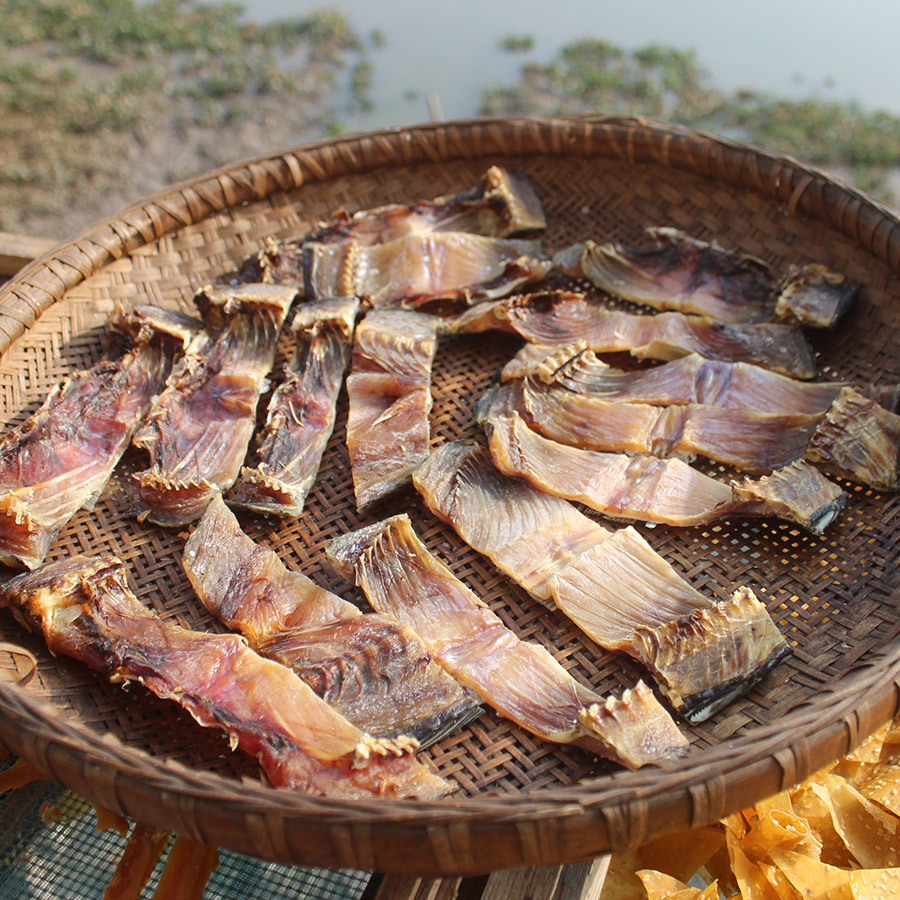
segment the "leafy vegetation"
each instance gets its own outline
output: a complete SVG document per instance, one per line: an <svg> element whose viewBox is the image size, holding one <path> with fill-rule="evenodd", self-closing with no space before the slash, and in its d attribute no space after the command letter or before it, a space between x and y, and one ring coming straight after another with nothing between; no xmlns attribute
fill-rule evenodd
<svg viewBox="0 0 900 900"><path fill-rule="evenodd" d="M336 11L325 10L260 26L245 20L242 6L226 2L205 3L187 0L0 0L0 118L4 123L0 145L0 228L61 236L89 220L161 186L230 160L282 146L311 136L339 130L343 113L369 108L372 68L365 44Z"/></svg>
<svg viewBox="0 0 900 900"><path fill-rule="evenodd" d="M746 90L728 94L715 89L693 53L654 44L631 52L600 40L585 39L564 47L548 65L530 63L523 66L518 83L511 86L494 86L483 93L480 112L493 115L567 115L604 114L643 115L688 125L792 155L834 171L890 202L895 202L889 176L900 166L900 118L883 112L868 112L856 104L830 101L814 97L798 100L781 98Z"/></svg>

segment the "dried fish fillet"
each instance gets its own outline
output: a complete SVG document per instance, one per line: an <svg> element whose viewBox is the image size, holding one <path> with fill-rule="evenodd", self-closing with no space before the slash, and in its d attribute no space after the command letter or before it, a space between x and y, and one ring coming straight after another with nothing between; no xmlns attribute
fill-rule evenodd
<svg viewBox="0 0 900 900"><path fill-rule="evenodd" d="M900 462L900 416L887 410L852 388L844 388L829 410L812 438L806 454L807 459L822 466L827 472L869 485L882 490L894 491L898 490L898 466Z"/></svg>
<svg viewBox="0 0 900 900"><path fill-rule="evenodd" d="M445 668L469 686L500 713L547 741L577 744L633 769L666 757L682 755L688 743L643 682L620 699L602 698L573 679L548 651L537 644L521 641L497 616L428 551L415 534L406 515L399 515L332 540L327 551L329 560L350 580L360 585L374 608L414 629Z"/></svg>
<svg viewBox="0 0 900 900"><path fill-rule="evenodd" d="M304 285L303 247L305 243L355 242L362 245L382 244L412 235L446 231L464 232L495 237L532 236L545 230L546 222L540 199L527 176L491 165L475 187L457 194L406 204L393 204L349 214L341 209L330 222L322 222L310 235L284 240L268 239L263 249L246 267L254 280Z"/></svg>
<svg viewBox="0 0 900 900"><path fill-rule="evenodd" d="M58 532L80 508L91 507L99 496L155 396L161 390L170 371L176 351L200 329L200 322L172 311L143 306L116 309L108 325L111 339L119 334L132 345L120 358L101 361L88 370L75 373L52 391L40 408L23 424L6 435L0 443L0 562L19 567L36 568L43 560Z"/></svg>
<svg viewBox="0 0 900 900"><path fill-rule="evenodd" d="M661 459L653 456L591 451L550 440L535 432L515 410L483 414L493 463L506 475L525 478L534 487L585 505L608 517L636 521L656 522L679 526L693 526L735 516L775 516L795 522L814 533L822 533L846 505L847 494L802 460L761 479L726 484L708 476L677 459Z"/></svg>
<svg viewBox="0 0 900 900"><path fill-rule="evenodd" d="M726 323L699 316L668 312L651 315L637 315L606 309L575 292L549 291L511 297L473 307L441 326L444 333L475 333L487 330L499 330L519 335L531 343L556 346L582 341L595 352L629 352L637 358L672 360L694 353L709 359L751 363L794 378L811 379L817 374L813 352L800 330L791 326L774 323Z"/></svg>
<svg viewBox="0 0 900 900"><path fill-rule="evenodd" d="M442 301L471 304L504 296L545 276L553 265L542 254L539 241L499 238L460 232L439 232L405 236L385 243L368 245L354 241L327 243L305 242L304 248L305 295L311 299L338 296L357 296L369 307L396 306L412 309Z"/></svg>
<svg viewBox="0 0 900 900"><path fill-rule="evenodd" d="M338 396L349 361L356 313L360 303L354 297L305 303L295 316L292 325L298 344L294 358L269 403L263 439L256 454L256 465L242 467L238 480L227 496L230 503L260 512L269 512L285 516L299 516L318 471L323 453L333 430Z"/></svg>
<svg viewBox="0 0 900 900"><path fill-rule="evenodd" d="M357 727L378 738L413 737L422 748L457 730L481 714L481 707L434 660L414 632L379 614L362 614L357 607L318 586L301 573L288 570L273 552L255 543L245 534L220 496L213 500L184 547L183 565L190 582L206 608L229 627L241 631L256 651L293 669L315 692Z"/></svg>
<svg viewBox="0 0 900 900"><path fill-rule="evenodd" d="M544 383L612 401L662 406L696 404L773 413L817 414L826 412L846 384L839 382L802 382L754 365L706 359L695 353L657 366L626 371L609 366L580 341L570 347L546 348L543 360L533 345L526 345L531 351L509 365L505 371L506 378L530 375Z"/></svg>
<svg viewBox="0 0 900 900"><path fill-rule="evenodd" d="M0 606L9 607L28 628L42 632L52 653L73 657L116 682L138 681L159 697L176 701L203 726L220 728L228 734L233 746L256 756L272 785L335 798L410 797L434 798L447 792L449 786L415 759L414 741L401 739L390 741L372 738L340 716L288 668L256 654L241 637L192 631L159 617L138 601L128 586L123 563L113 557L94 558L74 557L15 578L0 587Z"/></svg>
<svg viewBox="0 0 900 900"><path fill-rule="evenodd" d="M775 311L772 272L765 263L754 257L724 249L715 242L710 243L695 239L674 228L657 227L646 229L647 235L657 243L651 248L627 247L618 242L598 244L591 240L562 251L554 260L557 266L574 277L586 277L596 286L615 296L658 309L698 314L725 322L765 322L771 320Z"/></svg>
<svg viewBox="0 0 900 900"><path fill-rule="evenodd" d="M662 407L636 403L620 403L589 394L581 394L550 386L528 377L521 384L522 406L527 412L529 424L545 436L560 442L593 450L632 453L646 453L661 457L676 457L689 460L699 455L754 473L768 473L803 458L823 415L784 414L692 404Z"/></svg>
<svg viewBox="0 0 900 900"><path fill-rule="evenodd" d="M403 310L374 310L367 314L356 330L351 373L346 380L349 402L347 440L357 505L360 511L408 484L412 471L428 454L430 438L429 414L432 402L430 390L432 365L437 345L437 318Z"/></svg>
<svg viewBox="0 0 900 900"><path fill-rule="evenodd" d="M193 342L152 407L149 415L132 442L150 453L150 468L133 475L132 510L140 519L167 526L180 526L199 517L212 497L234 484L256 424L256 406L273 364L278 334L297 291L280 285L251 284L236 286L208 286L195 297L208 331Z"/></svg>
<svg viewBox="0 0 900 900"><path fill-rule="evenodd" d="M450 523L470 546L482 553L538 599L552 602L601 646L640 657L686 718L699 722L731 700L737 687L747 690L787 652L787 645L770 618L766 627L750 636L761 648L729 660L728 670L720 669L717 681L711 661L691 671L706 673L710 679L684 683L659 666L656 659L644 654L635 639L637 628L658 629L671 625L664 640L678 640L677 653L716 654L723 642L721 627L741 628L743 617L713 614L721 605L703 596L680 577L631 527L612 532L578 511L571 503L498 473L485 449L472 443L453 442L436 449L414 475L414 485L436 516ZM744 637L735 634L729 640L738 647Z"/></svg>
<svg viewBox="0 0 900 900"><path fill-rule="evenodd" d="M859 289L843 276L820 265L791 266L777 285L769 266L757 258L725 249L716 243L695 239L674 228L656 227L645 230L656 246L648 248L626 247L616 241L600 245L591 240L562 250L553 260L557 266L574 277L586 277L596 286L615 296L658 309L694 313L727 322L759 322L776 321L820 327L833 327L853 301Z"/></svg>

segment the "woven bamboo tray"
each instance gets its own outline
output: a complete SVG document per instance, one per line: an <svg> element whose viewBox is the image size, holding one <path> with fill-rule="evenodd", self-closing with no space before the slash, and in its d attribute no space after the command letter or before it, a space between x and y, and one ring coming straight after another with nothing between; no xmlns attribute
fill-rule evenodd
<svg viewBox="0 0 900 900"><path fill-rule="evenodd" d="M795 653L751 693L701 725L685 727L693 746L685 760L629 773L597 761L585 751L541 742L492 713L423 754L457 791L442 802L333 802L266 787L254 762L228 751L224 738L138 688L125 692L66 659L55 659L4 612L0 617L0 637L34 654L38 672L26 687L11 683L31 665L23 654L0 652L6 679L0 686L0 741L61 783L120 813L241 852L283 862L426 875L477 873L513 866L571 862L634 846L664 832L705 824L796 782L851 748L900 709L900 611L896 554L899 498L848 484L849 507L825 537L813 537L783 523L734 519L709 528L640 530L697 588L720 600L740 583L756 588ZM639 241L644 225L666 224L761 257L780 270L791 262L818 261L862 284L861 298L838 333L813 337L823 376L889 384L900 380L900 222L893 212L808 166L735 143L659 123L603 118L587 121L476 120L327 140L229 166L166 190L85 231L34 262L0 291L0 424L21 422L66 373L98 359L102 327L115 301L150 301L188 309L193 291L255 251L266 236L298 235L342 205L350 210L450 193L469 187L493 163L529 173L543 199L550 223L544 244L550 252L585 236ZM319 477L302 518L284 521L248 514L240 517L246 531L321 584L347 597L360 598L325 567L323 548L333 536L383 515L408 510L421 536L521 637L545 644L577 677L604 693L637 681L637 667L596 647L563 618L533 602L429 514L411 492L360 518L354 510L344 439L344 406ZM49 557L114 552L126 561L140 599L184 625L215 628L186 583L179 561L188 531L140 525L122 514L121 479L145 463L132 451L92 511L77 514L56 541ZM470 407L518 343L489 335L442 343L434 372L433 442L476 435Z"/></svg>

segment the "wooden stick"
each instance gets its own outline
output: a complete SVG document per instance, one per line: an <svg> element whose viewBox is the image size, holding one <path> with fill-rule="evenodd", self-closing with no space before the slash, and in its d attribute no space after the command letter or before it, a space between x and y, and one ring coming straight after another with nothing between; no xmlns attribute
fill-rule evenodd
<svg viewBox="0 0 900 900"><path fill-rule="evenodd" d="M0 231L0 275L5 276L13 275L30 261L48 251L58 242L54 239L42 238L25 235L21 235Z"/></svg>

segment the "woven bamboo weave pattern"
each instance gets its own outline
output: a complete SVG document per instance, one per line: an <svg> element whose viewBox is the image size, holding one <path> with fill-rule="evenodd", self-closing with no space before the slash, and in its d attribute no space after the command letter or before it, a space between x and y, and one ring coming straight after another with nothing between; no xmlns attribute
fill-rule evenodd
<svg viewBox="0 0 900 900"><path fill-rule="evenodd" d="M899 497L843 482L849 507L824 537L778 521L737 519L685 530L639 527L642 534L694 587L719 600L744 583L756 590L795 652L751 692L703 724L684 727L692 746L687 759L628 774L576 748L546 744L491 712L421 755L457 789L442 802L338 803L267 788L253 762L228 750L226 739L136 687L125 693L70 661L54 658L6 614L0 617L0 638L28 648L38 660L36 677L24 689L0 682L0 741L59 781L116 810L235 850L285 862L433 875L575 861L636 844L664 831L700 825L789 785L853 746L900 708L900 577L896 563ZM453 193L473 185L492 163L529 174L544 203L549 225L543 244L550 253L584 237L640 242L646 225L669 225L760 257L780 272L794 262L819 261L863 285L858 303L835 333L811 336L823 377L890 386L900 379L900 224L893 213L808 166L684 129L623 118L574 121L472 121L335 139L227 167L155 195L59 246L0 290L0 425L21 422L63 376L100 358L102 329L115 302L153 302L190 311L194 290L233 269L266 239L301 235L340 206L350 210ZM410 490L360 516L355 510L345 441L346 398L341 396L337 424L303 515L296 520L241 514L244 530L323 586L360 603L362 598L325 565L324 547L338 534L396 512L408 511L422 540L522 638L543 644L580 680L603 694L636 683L639 665L598 648L563 616L536 603L432 516ZM53 544L49 558L114 552L127 564L138 597L162 615L191 627L218 628L193 594L179 563L189 529L162 529L125 516L121 482L146 462L134 449L127 453L94 509L78 512ZM442 339L434 366L432 443L478 435L471 407L520 342L496 335ZM9 656L5 678L28 667L21 656ZM280 346L275 372L292 352L286 338ZM732 474L710 462L705 472Z"/></svg>

